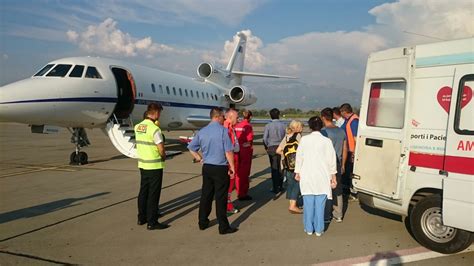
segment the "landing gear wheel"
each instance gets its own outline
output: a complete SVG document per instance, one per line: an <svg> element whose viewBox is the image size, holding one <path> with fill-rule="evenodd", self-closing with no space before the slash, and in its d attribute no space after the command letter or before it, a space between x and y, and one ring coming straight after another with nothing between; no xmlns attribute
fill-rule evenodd
<svg viewBox="0 0 474 266"><path fill-rule="evenodd" d="M413 208L409 217L411 230L416 240L422 245L434 251L446 254L452 254L466 249L472 242L474 238L470 232L443 225L442 220L442 203L440 195L430 195L420 200Z"/></svg>
<svg viewBox="0 0 474 266"><path fill-rule="evenodd" d="M83 152L75 153L77 152L72 152L70 156L70 164L73 165L83 165L88 163L88 157L87 153Z"/></svg>

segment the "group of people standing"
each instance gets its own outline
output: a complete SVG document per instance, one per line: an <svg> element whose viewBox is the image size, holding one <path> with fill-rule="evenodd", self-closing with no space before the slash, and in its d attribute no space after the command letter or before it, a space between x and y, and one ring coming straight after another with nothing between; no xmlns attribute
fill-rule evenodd
<svg viewBox="0 0 474 266"><path fill-rule="evenodd" d="M312 132L308 135L302 137L303 123L293 119L285 130L284 123L279 120L279 109L273 109L269 112L273 122L266 125L263 140L270 162L273 187L271 192L278 193L283 189L284 179L287 184L287 199L289 199L289 212L293 214L303 214L304 230L309 235L315 234L319 236L324 232L325 224L333 219L337 222L342 222L343 216L343 193L345 192L350 198L355 199L355 194L351 187L351 178L354 159L354 155L358 124L358 116L354 114L351 105L346 103L339 107L325 108L321 111L321 115L309 118L308 125ZM298 200L302 196L303 202L298 205Z"/></svg>
<svg viewBox="0 0 474 266"><path fill-rule="evenodd" d="M289 199L289 212L295 214L303 213L304 231L308 234L321 235L324 231L324 221L333 218L338 222L342 222L343 215L342 206L342 195L345 188L349 191L358 125L358 117L353 113L350 104L344 104L339 108L326 108L321 111L321 117L317 116L309 118L308 125L312 132L308 135L302 137L303 123L294 119L288 126L279 120L280 112L275 108L270 111L272 121L265 126L263 141L270 162L273 194L284 191L284 180L287 184L287 199ZM230 234L239 230L230 226L227 216L237 212L232 200L232 192L236 190L238 200L253 200L249 193L249 180L253 151L253 129L250 123L252 116L251 111L244 111L242 120L238 123L238 112L231 108L224 113L223 109L216 107L210 111L211 122L197 133L187 147L196 162L202 163L202 191L199 208L199 230L205 230L209 225L209 217L212 207L212 200L216 200L216 215L219 225L219 234ZM140 190L138 198L138 225L147 224L147 230L164 229L170 226L158 222L158 209L165 158L164 140L158 121L163 107L156 103L150 103L144 115L144 120L135 126L138 160L141 177ZM302 195L303 203L297 204Z"/></svg>

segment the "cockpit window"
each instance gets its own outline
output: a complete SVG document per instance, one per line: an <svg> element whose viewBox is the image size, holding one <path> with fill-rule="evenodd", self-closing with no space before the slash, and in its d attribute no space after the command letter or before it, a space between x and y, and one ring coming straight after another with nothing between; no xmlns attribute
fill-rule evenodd
<svg viewBox="0 0 474 266"><path fill-rule="evenodd" d="M83 72L84 70L84 66L82 65L76 65L73 69L69 75L69 77L75 77L79 78L82 77Z"/></svg>
<svg viewBox="0 0 474 266"><path fill-rule="evenodd" d="M42 76L51 69L54 65L55 64L49 64L44 67L38 72L33 76Z"/></svg>
<svg viewBox="0 0 474 266"><path fill-rule="evenodd" d="M101 79L102 79L102 78L97 69L95 68L97 67L89 66L87 69L85 76L86 78Z"/></svg>
<svg viewBox="0 0 474 266"><path fill-rule="evenodd" d="M67 74L69 70L72 66L73 65L65 64L59 64L55 66L46 76L53 77L63 77Z"/></svg>

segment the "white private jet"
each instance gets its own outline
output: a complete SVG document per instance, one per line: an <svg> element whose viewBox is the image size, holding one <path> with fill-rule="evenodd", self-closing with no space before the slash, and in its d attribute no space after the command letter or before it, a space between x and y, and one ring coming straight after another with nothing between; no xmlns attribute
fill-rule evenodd
<svg viewBox="0 0 474 266"><path fill-rule="evenodd" d="M86 164L89 156L80 149L89 144L84 128L102 128L117 150L128 157L136 158L136 148L133 123L141 120L148 103L157 102L163 105L165 109L160 118L160 127L164 130L189 129L193 130L201 128L209 122L209 110L214 107L226 108L251 105L258 100L252 90L242 85L242 76L252 76L278 78L294 78L292 77L243 72L247 36L239 31L239 40L225 69L218 68L209 63L201 63L197 69L198 78L191 78L159 70L110 59L91 57L76 57L60 59L49 63L31 77L0 87L0 120L29 124L33 133L47 133L56 127L64 127L70 130L73 136L72 141L76 147L70 158L71 164Z"/></svg>

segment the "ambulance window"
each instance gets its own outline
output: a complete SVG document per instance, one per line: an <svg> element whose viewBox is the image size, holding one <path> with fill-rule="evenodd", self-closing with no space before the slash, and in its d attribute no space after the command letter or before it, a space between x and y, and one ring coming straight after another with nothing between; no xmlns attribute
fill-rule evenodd
<svg viewBox="0 0 474 266"><path fill-rule="evenodd" d="M38 72L33 76L42 76L51 69L54 65L55 64L49 64L44 67Z"/></svg>
<svg viewBox="0 0 474 266"><path fill-rule="evenodd" d="M159 86L159 90L162 95L163 93L163 88L161 84Z"/></svg>
<svg viewBox="0 0 474 266"><path fill-rule="evenodd" d="M74 77L78 78L82 77L83 72L84 68L84 66L82 65L76 65L73 69L69 75L69 77Z"/></svg>
<svg viewBox="0 0 474 266"><path fill-rule="evenodd" d="M367 116L367 125L376 127L395 128L399 129L403 128L404 122L405 98L406 82L379 82L371 84Z"/></svg>
<svg viewBox="0 0 474 266"><path fill-rule="evenodd" d="M170 90L168 86L166 86L166 91L168 95L170 94Z"/></svg>
<svg viewBox="0 0 474 266"><path fill-rule="evenodd" d="M68 72L72 66L73 65L63 64L58 64L56 67L47 74L47 76L56 77L64 77Z"/></svg>
<svg viewBox="0 0 474 266"><path fill-rule="evenodd" d="M474 85L474 73L463 77L460 82L458 90L458 95L456 103L456 108L454 128L455 132L459 134L466 135L474 135L474 104L472 98L473 91Z"/></svg>
<svg viewBox="0 0 474 266"><path fill-rule="evenodd" d="M188 97L190 97L188 95L188 91L189 90L185 89L185 96Z"/></svg>
<svg viewBox="0 0 474 266"><path fill-rule="evenodd" d="M155 93L156 91L156 89L154 83L152 83L151 86L152 92Z"/></svg>
<svg viewBox="0 0 474 266"><path fill-rule="evenodd" d="M101 76L96 68L97 67L89 66L86 71L85 78L99 79L103 79L102 78Z"/></svg>

